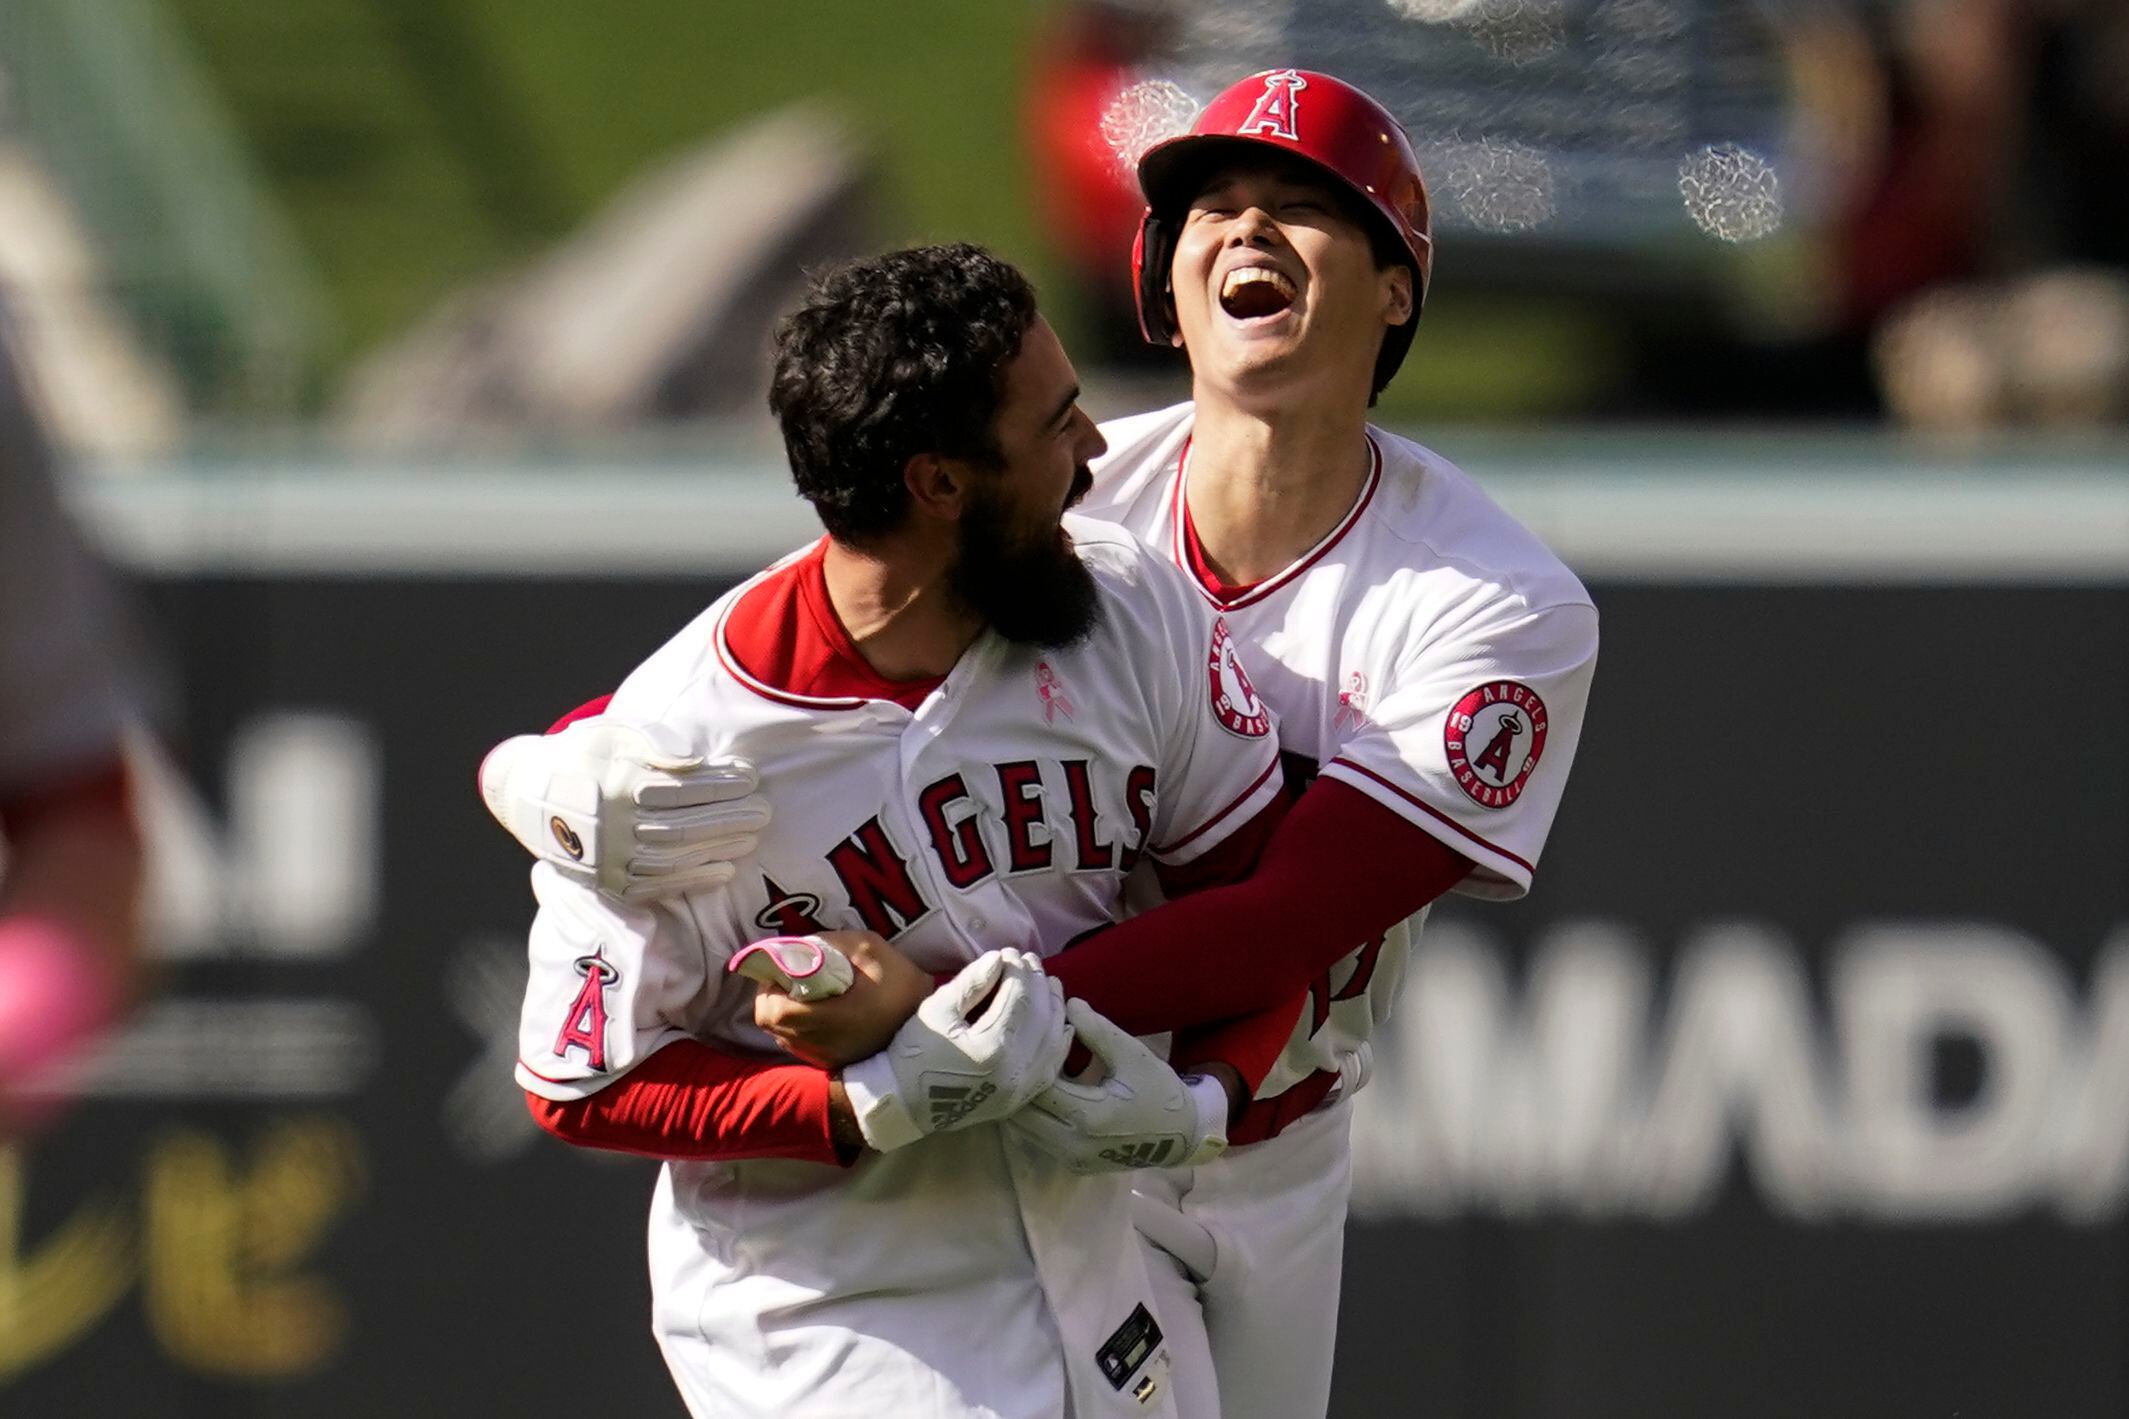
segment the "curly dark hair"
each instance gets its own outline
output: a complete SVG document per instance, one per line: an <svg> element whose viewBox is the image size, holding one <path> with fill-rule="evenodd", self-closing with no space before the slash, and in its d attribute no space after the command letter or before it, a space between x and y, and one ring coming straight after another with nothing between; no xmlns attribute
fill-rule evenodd
<svg viewBox="0 0 2129 1419"><path fill-rule="evenodd" d="M816 279L807 298L777 329L769 405L779 421L795 483L833 537L862 544L901 525L910 500L902 476L909 458L927 452L995 467L1003 464L992 427L1003 397L1004 372L1037 317L1034 289L1018 270L980 247L966 243L918 247L849 262Z"/></svg>

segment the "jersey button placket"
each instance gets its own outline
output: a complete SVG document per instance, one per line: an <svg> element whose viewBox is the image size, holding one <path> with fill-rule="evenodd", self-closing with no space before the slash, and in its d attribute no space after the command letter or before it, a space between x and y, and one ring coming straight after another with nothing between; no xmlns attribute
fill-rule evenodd
<svg viewBox="0 0 2129 1419"><path fill-rule="evenodd" d="M969 926L959 911L962 895L947 881L929 830L916 806L919 795L937 773L926 764L927 751L943 738L960 707L972 658L980 654L986 641L979 641L961 660L944 684L922 703L901 733L898 760L900 791L889 808L899 834L911 844L912 870L921 880L923 891L947 930L962 944L967 959L973 959L986 948L971 936Z"/></svg>
<svg viewBox="0 0 2129 1419"><path fill-rule="evenodd" d="M970 755L965 750L930 754L935 744L943 746L954 719L984 687L984 677L992 676L1007 647L1002 639L988 632L967 652L937 693L918 710L917 721L902 738L900 767L905 791L897 813L908 815L909 830L916 842L929 899L940 905L945 924L964 945L971 959L994 946L1033 947L1032 917L1005 892L996 873L964 891L948 883L927 826L912 806L925 786L945 774L959 769L968 780L973 768L998 746L988 746L983 754ZM967 787L976 801L977 830L981 834L990 817L980 806L984 783L969 780ZM1000 843L985 833L983 843L995 862Z"/></svg>

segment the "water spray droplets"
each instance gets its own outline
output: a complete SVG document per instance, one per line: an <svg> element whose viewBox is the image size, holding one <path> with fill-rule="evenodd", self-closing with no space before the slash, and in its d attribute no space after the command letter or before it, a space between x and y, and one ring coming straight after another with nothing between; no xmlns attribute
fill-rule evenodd
<svg viewBox="0 0 2129 1419"><path fill-rule="evenodd" d="M1157 142L1189 132L1201 106L1177 84L1164 79L1149 79L1134 84L1123 90L1104 112L1099 131L1125 172L1135 175L1140 155Z"/></svg>
<svg viewBox="0 0 2129 1419"><path fill-rule="evenodd" d="M1728 243L1761 240L1779 230L1785 217L1777 172L1765 158L1737 144L1710 145L1688 156L1679 168L1679 189L1686 213L1697 226L1710 235Z"/></svg>

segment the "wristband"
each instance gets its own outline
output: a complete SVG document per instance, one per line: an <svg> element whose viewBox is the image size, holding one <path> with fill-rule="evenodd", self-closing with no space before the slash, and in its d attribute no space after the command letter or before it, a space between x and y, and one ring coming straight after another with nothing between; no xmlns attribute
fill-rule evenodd
<svg viewBox="0 0 2129 1419"><path fill-rule="evenodd" d="M1197 1113L1201 1141L1194 1153L1183 1161L1183 1165L1194 1166L1207 1162L1223 1153L1227 1145L1226 1132L1230 1101L1226 1088L1216 1079L1201 1075L1186 1075L1183 1080Z"/></svg>
<svg viewBox="0 0 2129 1419"><path fill-rule="evenodd" d="M883 1051L844 1067L840 1075L860 1132L869 1148L883 1152L915 1142L924 1135L901 1096L892 1067Z"/></svg>

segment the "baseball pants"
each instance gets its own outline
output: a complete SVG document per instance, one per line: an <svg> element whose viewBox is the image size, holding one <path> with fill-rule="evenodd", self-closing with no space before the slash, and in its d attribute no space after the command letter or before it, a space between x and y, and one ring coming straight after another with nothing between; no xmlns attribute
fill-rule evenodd
<svg viewBox="0 0 2129 1419"><path fill-rule="evenodd" d="M1343 1235L1351 1187L1350 1102L1339 1098L1316 1109L1273 1139L1232 1151L1209 1166L1147 1175L1133 1195L1134 1216L1147 1256L1159 1317L1169 1338L1179 1419L1320 1419L1328 1410L1342 1267Z"/></svg>

